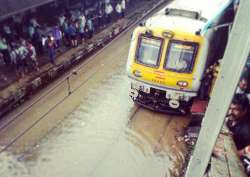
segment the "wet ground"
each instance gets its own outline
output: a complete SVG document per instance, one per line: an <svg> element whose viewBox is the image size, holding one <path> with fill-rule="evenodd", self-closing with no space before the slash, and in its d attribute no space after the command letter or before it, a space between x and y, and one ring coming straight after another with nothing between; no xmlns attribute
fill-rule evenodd
<svg viewBox="0 0 250 177"><path fill-rule="evenodd" d="M190 120L186 117L179 117L151 112L133 104L128 95L129 83L125 69L131 31L129 31L98 53L84 62L78 69L78 75L70 77L70 89L73 93L68 96L69 86L63 77L37 95L31 100L0 121L0 144L2 148L0 152L0 176L9 177L15 176L22 177L90 177L108 177L112 176L121 177L165 177L178 176L179 170L184 162L186 151L184 143L177 140L183 133L183 129ZM63 83L50 93L45 93L57 83ZM39 102L32 104L33 101L39 98L43 98ZM31 103L33 106L21 114Z"/></svg>

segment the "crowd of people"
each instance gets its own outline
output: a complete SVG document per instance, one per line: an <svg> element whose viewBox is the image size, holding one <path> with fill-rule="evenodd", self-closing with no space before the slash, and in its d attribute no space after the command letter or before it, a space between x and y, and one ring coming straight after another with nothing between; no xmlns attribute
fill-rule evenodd
<svg viewBox="0 0 250 177"><path fill-rule="evenodd" d="M232 136L234 141L240 157L246 169L248 176L250 176L250 74L248 70L245 70L240 80L234 96L231 103L228 111L228 115L226 117L226 124Z"/></svg>
<svg viewBox="0 0 250 177"><path fill-rule="evenodd" d="M228 110L228 113L225 119L225 123L234 141L240 158L247 174L250 177L250 56L249 56L243 72L242 74L234 95ZM240 0L235 0L234 3L234 10L237 11L239 7Z"/></svg>
<svg viewBox="0 0 250 177"><path fill-rule="evenodd" d="M230 105L227 114L225 118L225 125L227 128L222 130L222 134L228 134L232 137L236 147L238 153L240 158L241 159L246 170L247 175L250 177L250 54L248 59L241 77ZM203 94L206 96L201 98L210 99L210 94L213 88L213 86L219 72L220 66L220 61L217 61L206 70L206 75L207 73L206 79L210 81L203 87L208 87L209 92ZM220 146L220 141L223 136L218 136L218 144L216 144L213 150L213 155L217 157L223 154L224 150Z"/></svg>
<svg viewBox="0 0 250 177"><path fill-rule="evenodd" d="M221 132L231 135L236 146L239 155L246 169L248 176L250 176L250 62L250 57L249 55L246 65L242 74L234 95L228 110L225 120L225 125L229 132L224 130ZM211 80L215 80L219 71L219 62L209 68L212 74L210 74ZM214 155L216 156L221 153L218 151L219 147L215 146L213 152ZM212 81L208 83L212 84ZM219 139L221 138L219 135Z"/></svg>
<svg viewBox="0 0 250 177"><path fill-rule="evenodd" d="M34 16L24 20L21 15L16 15L2 23L2 29L0 29L0 63L14 69L17 75L23 77L28 72L34 70L39 71L39 63L36 57L46 54L51 63L55 66L56 50L62 46L77 47L79 43L83 43L87 40L92 38L93 34L96 30L106 26L113 21L117 20L124 17L128 0L102 0L104 1L99 1L91 8L86 9L82 8L72 9L64 9L57 17L52 26L47 26L40 24L38 19Z"/></svg>

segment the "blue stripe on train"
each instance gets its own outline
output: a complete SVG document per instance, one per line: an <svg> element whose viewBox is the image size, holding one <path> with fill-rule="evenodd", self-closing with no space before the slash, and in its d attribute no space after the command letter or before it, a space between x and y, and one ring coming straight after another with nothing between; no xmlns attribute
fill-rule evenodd
<svg viewBox="0 0 250 177"><path fill-rule="evenodd" d="M210 27L217 18L234 2L234 0L232 0L230 1L226 4L219 10L217 14L215 14L215 16L207 22L203 29L201 30L201 34L204 34Z"/></svg>

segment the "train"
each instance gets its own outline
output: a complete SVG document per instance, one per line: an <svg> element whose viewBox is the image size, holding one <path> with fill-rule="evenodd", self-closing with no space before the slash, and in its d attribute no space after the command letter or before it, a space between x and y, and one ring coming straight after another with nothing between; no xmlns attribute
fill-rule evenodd
<svg viewBox="0 0 250 177"><path fill-rule="evenodd" d="M235 14L233 6L234 0L174 0L168 4L162 9L137 26L132 33L126 68L131 86L129 94L133 101L137 104L152 110L156 111L179 114L185 114L189 112L194 100L203 99L201 93L212 91L203 86L207 69L222 59L224 54L228 38Z"/></svg>

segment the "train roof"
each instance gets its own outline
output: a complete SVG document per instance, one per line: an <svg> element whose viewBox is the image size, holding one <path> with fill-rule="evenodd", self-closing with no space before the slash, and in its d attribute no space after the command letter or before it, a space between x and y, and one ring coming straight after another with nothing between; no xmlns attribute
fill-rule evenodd
<svg viewBox="0 0 250 177"><path fill-rule="evenodd" d="M188 32L194 33L200 30L204 31L217 17L221 15L224 11L234 0L175 0L153 16L146 21L146 26L151 27L160 27L170 29L184 29Z"/></svg>
<svg viewBox="0 0 250 177"><path fill-rule="evenodd" d="M185 29L185 31L192 33L194 33L201 29L205 26L205 23L201 21L194 20L186 18L178 17L170 17L164 16L158 15L160 16L155 16L151 18L146 22L146 26L150 28L155 27L163 28L165 29L172 30Z"/></svg>

